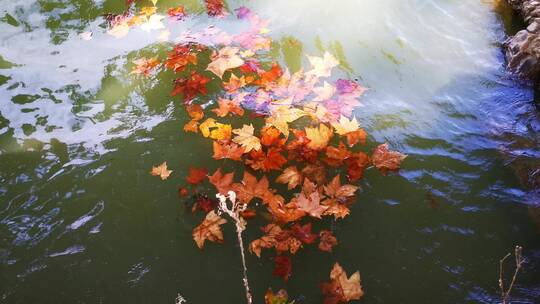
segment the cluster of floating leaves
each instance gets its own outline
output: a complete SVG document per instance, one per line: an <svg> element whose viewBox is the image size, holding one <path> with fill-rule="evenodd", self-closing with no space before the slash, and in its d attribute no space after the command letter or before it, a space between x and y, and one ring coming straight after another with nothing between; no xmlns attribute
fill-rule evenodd
<svg viewBox="0 0 540 304"><path fill-rule="evenodd" d="M235 172L223 172L220 168L210 174L205 168L191 168L186 182L193 187L181 187L178 194L182 197L193 195L195 201L192 210L207 213L202 223L193 230L193 237L198 247L202 249L207 241L221 243L225 239L220 226L227 222L217 211L217 201L197 191L195 185L208 182L222 195L235 191L238 200L247 206L241 215L247 220L261 215L269 221L262 229L262 236L249 244L249 251L260 257L263 250L274 250L276 254L273 274L287 281L292 275L292 257L305 246L317 243L320 251L331 252L339 242L330 230L312 231L312 222L327 216L339 221L349 215L359 189L357 184L368 167L374 167L384 174L398 170L405 155L389 150L387 144L378 145L369 156L362 148L366 142L366 134L353 114L353 110L360 105L359 99L366 90L355 82L345 79L331 80L332 72L340 62L328 51L320 57L307 55L310 66L308 70L291 73L276 62L267 61L272 41L268 34L268 22L260 18L244 6L235 10L236 18L247 23L248 29L239 34L231 35L213 25L197 33L185 32L164 58L139 58L133 62L132 74L149 77L158 69L169 70L177 75L171 95L179 97L190 119L182 128L185 132L198 134L213 141L213 158L217 161L227 159L245 164L241 181ZM320 284L326 303L344 303L361 298L363 294L358 271L349 278L337 262L330 273L330 282ZM111 27L108 33L117 37L126 36L132 27L139 26L145 30L164 30L163 20L167 16L158 14L155 0L152 7L143 7L139 13L130 12L108 18ZM208 16L223 18L229 14L220 0L206 0ZM223 92L214 105L202 104L210 83L219 84ZM282 290L275 294L270 289L265 296L265 303L289 303L287 293ZM169 19L180 22L189 15L184 6L168 9ZM172 174L165 163L152 169L151 174L166 179ZM246 116L250 117L251 124L234 124ZM270 179L267 172L278 171L278 178Z"/></svg>

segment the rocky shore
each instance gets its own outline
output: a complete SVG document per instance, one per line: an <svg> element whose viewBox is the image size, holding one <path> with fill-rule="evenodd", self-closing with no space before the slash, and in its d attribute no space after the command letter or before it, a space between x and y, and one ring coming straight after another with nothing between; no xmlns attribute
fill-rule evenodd
<svg viewBox="0 0 540 304"><path fill-rule="evenodd" d="M537 87L540 79L540 0L507 0L513 8L517 10L523 18L527 27L508 39L504 44L509 69L517 73L525 79L534 81Z"/></svg>

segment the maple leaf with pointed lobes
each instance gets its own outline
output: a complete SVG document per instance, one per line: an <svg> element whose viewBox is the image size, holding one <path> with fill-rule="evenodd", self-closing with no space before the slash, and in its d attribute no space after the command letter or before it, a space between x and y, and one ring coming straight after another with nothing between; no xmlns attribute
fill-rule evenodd
<svg viewBox="0 0 540 304"><path fill-rule="evenodd" d="M199 128L199 122L196 120L192 120L190 121L184 125L183 130L186 132L190 132L197 133Z"/></svg>
<svg viewBox="0 0 540 304"><path fill-rule="evenodd" d="M295 108L288 106L281 106L271 110L271 114L266 120L266 126L272 126L279 130L285 137L289 137L289 128L288 124L294 121L307 114L303 110Z"/></svg>
<svg viewBox="0 0 540 304"><path fill-rule="evenodd" d="M215 209L218 204L217 200L211 199L206 196L207 195L197 194L195 197L195 203L192 208L192 213L194 213L198 210L202 210L203 212L207 213Z"/></svg>
<svg viewBox="0 0 540 304"><path fill-rule="evenodd" d="M327 52L322 56L324 57L307 56L310 63L313 69L307 72L306 71L306 76L311 76L317 78L323 77L327 77L331 76L331 70L335 67L339 65L339 62L334 56Z"/></svg>
<svg viewBox="0 0 540 304"><path fill-rule="evenodd" d="M223 234L220 225L227 223L227 220L222 218L213 211L210 211L206 216L202 223L193 230L192 236L198 247L202 249L206 240L214 242L223 243Z"/></svg>
<svg viewBox="0 0 540 304"><path fill-rule="evenodd" d="M204 117L204 113L202 108L200 105L194 104L190 104L192 105L186 105L186 107L185 107L188 114L192 119L193 120L197 121L202 119Z"/></svg>
<svg viewBox="0 0 540 304"><path fill-rule="evenodd" d="M142 74L147 77L150 76L151 72L159 65L159 62L156 57L152 58L141 58L133 61L134 65L136 66L132 69L131 74Z"/></svg>
<svg viewBox="0 0 540 304"><path fill-rule="evenodd" d="M150 173L154 176L161 176L159 177L163 180L166 180L170 175L173 171L167 169L167 162L163 162L162 164L156 167L152 167L152 171Z"/></svg>
<svg viewBox="0 0 540 304"><path fill-rule="evenodd" d="M347 159L347 171L348 177L350 181L355 181L361 179L363 175L365 168L369 165L370 161L369 157L364 152L359 152L357 153L353 153L349 159Z"/></svg>
<svg viewBox="0 0 540 304"><path fill-rule="evenodd" d="M233 73L231 73L231 76L227 82L223 82L223 86L225 90L229 93L233 93L237 91L241 88L252 82L255 79L251 76L242 76L239 78Z"/></svg>
<svg viewBox="0 0 540 304"><path fill-rule="evenodd" d="M244 61L238 54L240 48L227 46L221 49L217 53L212 56L212 62L208 65L207 69L215 74L220 78L223 78L223 75L227 70L239 67L243 65Z"/></svg>
<svg viewBox="0 0 540 304"><path fill-rule="evenodd" d="M237 197L242 203L247 204L254 198L257 197L262 199L265 197L266 193L270 192L268 179L264 176L258 181L255 177L246 171L244 171L243 179L241 183L236 183L232 185L232 189L236 192Z"/></svg>
<svg viewBox="0 0 540 304"><path fill-rule="evenodd" d="M275 247L276 243L277 243L276 238L281 232L282 234L282 229L278 225L274 224L270 224L260 229L266 234L261 237L251 242L249 246L249 250L260 258L262 249L269 249Z"/></svg>
<svg viewBox="0 0 540 304"><path fill-rule="evenodd" d="M328 198L330 199L325 199L321 204L327 207L328 207L323 214L324 215L333 216L336 220L344 218L350 214L350 210L347 206L346 204L340 203L336 199L332 198Z"/></svg>
<svg viewBox="0 0 540 304"><path fill-rule="evenodd" d="M310 244L314 243L318 236L311 231L312 227L312 223L308 223L304 225L303 226L297 223L291 227L291 235L305 244Z"/></svg>
<svg viewBox="0 0 540 304"><path fill-rule="evenodd" d="M309 200L302 192L298 197L296 203L298 209L307 213L311 216L320 219L322 215L328 207L326 206L320 205L320 196L318 192L314 192L309 195Z"/></svg>
<svg viewBox="0 0 540 304"><path fill-rule="evenodd" d="M283 165L287 163L287 159L281 154L282 148L270 147L266 154L262 149L258 151L252 151L249 153L249 157L246 161L246 164L250 166L254 170L262 170L263 172L267 172L273 170L280 170Z"/></svg>
<svg viewBox="0 0 540 304"><path fill-rule="evenodd" d="M316 185L321 186L325 183L327 179L326 168L319 163L321 162L316 162L318 163L310 164L306 165L301 171L303 176L310 181L314 181Z"/></svg>
<svg viewBox="0 0 540 304"><path fill-rule="evenodd" d="M217 160L222 159L229 159L237 161L240 161L242 156L245 152L244 148L234 143L231 143L215 141L213 143L213 149L214 153L213 158Z"/></svg>
<svg viewBox="0 0 540 304"><path fill-rule="evenodd" d="M197 65L197 57L196 53L200 52L206 48L198 44L191 43L189 44L182 44L176 45L173 51L169 54L167 59L165 62L165 67L177 73L183 72L188 64Z"/></svg>
<svg viewBox="0 0 540 304"><path fill-rule="evenodd" d="M321 289L324 296L324 304L332 304L347 303L352 300L359 300L364 294L361 284L360 275L358 271L356 272L348 278L345 272L339 263L335 263L330 275L330 282L321 284Z"/></svg>
<svg viewBox="0 0 540 304"><path fill-rule="evenodd" d="M282 255L275 257L275 267L273 271L273 275L279 277L281 277L286 283L292 274L292 265L290 256Z"/></svg>
<svg viewBox="0 0 540 304"><path fill-rule="evenodd" d="M245 125L245 123L241 129L234 129L232 132L237 135L233 140L236 143L240 144L244 149L246 154L252 150L260 150L261 146L259 138L258 138L253 135L254 131L254 127L250 124L251 125Z"/></svg>
<svg viewBox="0 0 540 304"><path fill-rule="evenodd" d="M206 84L211 80L203 75L202 75L195 71L192 71L189 78L177 78L175 81L175 86L171 94L173 97L179 94L183 94L184 103L188 103L195 98L196 94L206 95L207 91Z"/></svg>
<svg viewBox="0 0 540 304"><path fill-rule="evenodd" d="M270 86L284 74L280 65L276 63L274 63L271 68L271 69L267 71L261 70L257 71L259 77L254 83L259 86L264 88L268 86Z"/></svg>
<svg viewBox="0 0 540 304"><path fill-rule="evenodd" d="M295 166L291 166L287 168L283 171L283 172L276 180L276 182L289 185L288 186L288 190L294 189L295 188L302 183L303 177L302 175Z"/></svg>
<svg viewBox="0 0 540 304"><path fill-rule="evenodd" d="M330 252L332 252L332 248L338 244L337 238L333 235L331 231L327 230L321 230L319 234L320 240L318 247L321 251Z"/></svg>
<svg viewBox="0 0 540 304"><path fill-rule="evenodd" d="M347 202L347 200L355 196L355 194L359 187L352 185L348 184L344 185L341 185L340 176L336 175L330 183L324 187L325 194L330 198L333 198L337 200L342 203Z"/></svg>
<svg viewBox="0 0 540 304"><path fill-rule="evenodd" d="M186 177L187 182L193 185L199 184L200 183L207 178L208 173L207 169L203 168L190 168L190 171L189 176Z"/></svg>
<svg viewBox="0 0 540 304"><path fill-rule="evenodd" d="M218 98L218 108L212 110L216 115L220 117L224 117L228 115L230 113L235 114L239 116L243 116L244 114L244 109L238 104L232 100L227 99L223 98Z"/></svg>
<svg viewBox="0 0 540 304"><path fill-rule="evenodd" d="M262 144L266 146L275 146L280 147L284 145L286 141L286 139L280 137L281 133L279 130L271 126L266 126L261 129L260 134L261 132L261 140L260 138L261 144Z"/></svg>
<svg viewBox="0 0 540 304"><path fill-rule="evenodd" d="M211 176L209 176L209 179L210 183L214 185L219 193L223 195L225 195L232 189L231 186L232 183L234 178L234 174L233 172L229 173L223 175L220 168Z"/></svg>
<svg viewBox="0 0 540 304"><path fill-rule="evenodd" d="M401 153L393 151L388 151L388 144L386 143L378 146L374 151L372 155L372 161L375 166L383 175L390 171L398 171L400 168L401 162L408 156Z"/></svg>
<svg viewBox="0 0 540 304"><path fill-rule="evenodd" d="M351 157L351 153L341 141L338 147L328 146L326 149L326 157L322 159L325 163L333 167L337 167L343 165L344 161Z"/></svg>
<svg viewBox="0 0 540 304"><path fill-rule="evenodd" d="M307 147L313 150L320 150L325 149L328 145L329 140L333 137L333 131L329 127L324 124L319 124L319 128L315 127L314 128L308 127L305 128L306 136L310 141L307 145Z"/></svg>
<svg viewBox="0 0 540 304"><path fill-rule="evenodd" d="M223 124L216 122L214 118L209 118L200 124L199 128L201 132L204 137L208 137L217 140L227 140L231 138L232 134L232 129L231 125L227 124Z"/></svg>

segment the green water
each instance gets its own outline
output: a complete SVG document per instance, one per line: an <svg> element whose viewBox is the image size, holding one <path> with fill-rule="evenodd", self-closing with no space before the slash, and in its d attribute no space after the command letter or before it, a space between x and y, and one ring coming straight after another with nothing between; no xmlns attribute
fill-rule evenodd
<svg viewBox="0 0 540 304"><path fill-rule="evenodd" d="M269 21L275 42L273 55L293 71L307 65L304 55L330 51L341 60L340 76L358 80L370 89L355 114L370 135L368 147L387 141L393 149L409 154L399 175L383 176L371 169L359 184L363 188L349 218L336 222L325 220L316 227L331 227L340 243L331 254L321 252L314 246L303 249L293 258L293 276L287 284L272 276L273 262L268 252L260 259L248 253L249 278L256 303L262 303L266 288L286 288L296 303L322 303L318 283L326 281L332 264L338 260L348 271L361 270L366 303L498 303L499 259L519 243L528 259L513 294L517 303L538 303L540 296L540 238L533 214L535 204L540 204L538 185L540 126L531 102L531 91L506 74L499 44L505 37L502 19L486 1L371 0L330 2L317 0L229 1L230 8L246 5ZM105 34L103 13L121 13L125 8L123 1L60 1L0 0L0 281L0 303L172 303L179 293L190 303L245 303L241 265L232 225L225 225L225 245L208 245L201 253L190 236L202 215L193 215L176 193L190 167L207 167L211 173L219 166L211 157L211 141L181 131L188 118L176 99L171 97L172 77L163 73L156 79L138 80L128 74L132 59L164 50L155 33L134 31L119 41ZM171 31L171 36L215 23L224 28L236 28L234 19L214 20L201 15L189 19ZM149 174L151 167L166 160L174 174L164 182ZM159 1L160 10L182 3L191 11L202 12L204 7L199 1ZM257 227L265 221L251 222L245 237L248 242L260 236ZM93 40L82 41L77 34L92 30ZM213 193L209 185L200 190Z"/></svg>

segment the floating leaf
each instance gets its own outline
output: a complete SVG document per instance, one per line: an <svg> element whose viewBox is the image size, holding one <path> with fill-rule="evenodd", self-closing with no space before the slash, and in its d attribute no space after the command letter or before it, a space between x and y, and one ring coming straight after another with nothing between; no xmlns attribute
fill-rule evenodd
<svg viewBox="0 0 540 304"><path fill-rule="evenodd" d="M318 192L313 192L307 197L302 193L298 196L297 203L298 209L307 213L311 216L317 218L321 218L321 216L325 211L329 207L320 205L320 196Z"/></svg>
<svg viewBox="0 0 540 304"><path fill-rule="evenodd" d="M313 150L320 150L325 149L328 145L329 141L333 135L333 131L329 127L324 124L320 124L318 128L314 128L308 127L305 128L306 136L310 141L307 145L307 147Z"/></svg>
<svg viewBox="0 0 540 304"><path fill-rule="evenodd" d="M364 293L360 284L360 272L355 272L349 279L342 267L336 262L330 274L330 282L321 284L322 291L325 298L324 301L325 304L336 303L347 303L352 300L358 300L362 297Z"/></svg>
<svg viewBox="0 0 540 304"><path fill-rule="evenodd" d="M310 63L313 69L307 72L306 71L306 76L313 76L317 78L322 77L327 77L331 76L331 72L333 68L339 65L339 61L333 56L330 53L326 52L323 56L324 57L307 56Z"/></svg>
<svg viewBox="0 0 540 304"><path fill-rule="evenodd" d="M244 64L244 60L238 55L240 49L236 47L231 47L227 46L219 50L219 52L212 57L212 62L208 65L207 69L217 75L218 77L223 78L223 75L227 70L239 67Z"/></svg>
<svg viewBox="0 0 540 304"><path fill-rule="evenodd" d="M318 247L321 251L330 252L332 252L332 248L338 244L337 238L333 235L331 231L327 230L323 230L319 232L320 241Z"/></svg>
<svg viewBox="0 0 540 304"><path fill-rule="evenodd" d="M276 180L276 182L289 185L288 186L289 191L290 190L296 187L300 184L302 183L303 177L302 175L295 166L291 166L287 168L283 171L283 172Z"/></svg>
<svg viewBox="0 0 540 304"><path fill-rule="evenodd" d="M228 173L224 175L221 173L221 169L219 169L211 176L209 176L209 179L210 183L214 185L219 193L226 195L228 191L230 191L234 176L234 173Z"/></svg>
<svg viewBox="0 0 540 304"><path fill-rule="evenodd" d="M246 154L252 150L260 150L261 146L259 138L258 138L253 135L254 129L252 125L245 125L245 123L241 129L234 129L232 132L237 135L233 140L235 142L241 145L244 149Z"/></svg>
<svg viewBox="0 0 540 304"><path fill-rule="evenodd" d="M214 153L213 158L217 160L222 159L230 159L240 161L242 156L245 152L244 148L234 143L229 143L217 141L213 141L213 149Z"/></svg>
<svg viewBox="0 0 540 304"><path fill-rule="evenodd" d="M188 183L195 185L200 183L208 177L208 173L207 169L203 168L190 168L189 176L186 179Z"/></svg>
<svg viewBox="0 0 540 304"><path fill-rule="evenodd" d="M393 151L388 151L388 144L386 143L378 146L374 151L372 155L372 161L375 166L382 174L386 174L389 171L396 171L400 169L401 162L408 156L401 153Z"/></svg>
<svg viewBox="0 0 540 304"><path fill-rule="evenodd" d="M152 167L152 169L151 174L154 176L161 176L159 177L163 180L166 180L170 175L173 171L167 169L167 162L163 162L162 164L156 167Z"/></svg>
<svg viewBox="0 0 540 304"><path fill-rule="evenodd" d="M158 66L159 62L156 57L152 58L142 58L135 60L134 61L135 67L132 69L131 74L142 74L147 77L150 76L150 75L154 68Z"/></svg>
<svg viewBox="0 0 540 304"><path fill-rule="evenodd" d="M227 223L227 220L222 218L213 211L210 211L206 216L202 223L193 230L192 236L198 247L202 249L206 240L214 242L223 243L223 234L220 225Z"/></svg>

